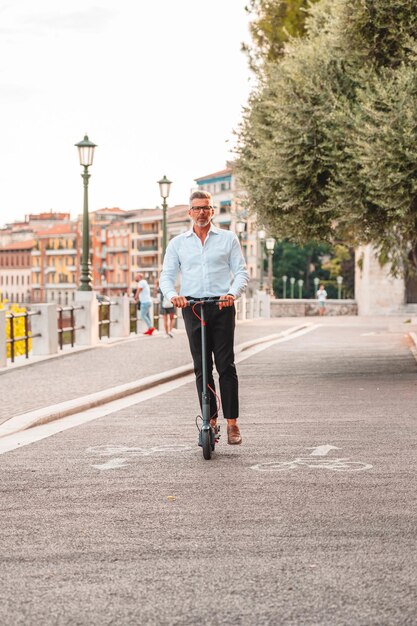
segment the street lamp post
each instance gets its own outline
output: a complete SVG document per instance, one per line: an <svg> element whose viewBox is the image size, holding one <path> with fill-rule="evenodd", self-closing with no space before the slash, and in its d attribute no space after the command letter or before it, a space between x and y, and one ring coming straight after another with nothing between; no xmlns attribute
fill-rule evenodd
<svg viewBox="0 0 417 626"><path fill-rule="evenodd" d="M285 275L282 276L283 284L283 298L286 299L286 293L287 281L288 277Z"/></svg>
<svg viewBox="0 0 417 626"><path fill-rule="evenodd" d="M268 290L270 295L274 294L273 293L273 274L272 261L275 244L275 240L272 236L266 239L266 246L268 254Z"/></svg>
<svg viewBox="0 0 417 626"><path fill-rule="evenodd" d="M164 257L167 245L167 203L166 201L169 196L170 188L172 181L168 180L165 174L162 179L158 181L160 189L160 194L163 200L162 204L163 212L163 231L162 254L162 260Z"/></svg>
<svg viewBox="0 0 417 626"><path fill-rule="evenodd" d="M294 296L294 291L295 277L290 277L290 296L293 300Z"/></svg>
<svg viewBox="0 0 417 626"><path fill-rule="evenodd" d="M304 281L303 279L299 279L298 281L299 295L299 299L303 298L302 297L302 290Z"/></svg>
<svg viewBox="0 0 417 626"><path fill-rule="evenodd" d="M264 242L266 234L265 230L261 228L258 232L258 236L260 245L260 288L261 292L263 290L263 286L264 262Z"/></svg>
<svg viewBox="0 0 417 626"><path fill-rule="evenodd" d="M337 276L336 281L337 279L338 291L338 299L341 299L341 290L343 281L343 277L341 276Z"/></svg>
<svg viewBox="0 0 417 626"><path fill-rule="evenodd" d="M84 189L83 222L82 258L81 267L81 274L79 291L92 291L91 282L89 256L90 249L89 240L89 226L88 203L88 183L90 175L87 170L93 163L94 152L96 145L90 141L86 134L83 140L74 145L78 148L80 163L84 170L81 175L83 179Z"/></svg>

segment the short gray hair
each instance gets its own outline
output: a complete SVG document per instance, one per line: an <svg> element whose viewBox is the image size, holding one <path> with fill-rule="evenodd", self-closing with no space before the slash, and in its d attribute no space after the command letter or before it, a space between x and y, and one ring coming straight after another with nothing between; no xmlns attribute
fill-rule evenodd
<svg viewBox="0 0 417 626"><path fill-rule="evenodd" d="M200 190L192 192L192 193L189 201L191 206L192 201L195 199L209 199L211 202L212 197L210 193L206 191Z"/></svg>

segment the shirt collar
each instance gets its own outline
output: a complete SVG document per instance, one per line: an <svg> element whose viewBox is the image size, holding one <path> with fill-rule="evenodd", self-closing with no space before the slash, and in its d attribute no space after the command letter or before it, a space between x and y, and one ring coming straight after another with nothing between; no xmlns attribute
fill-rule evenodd
<svg viewBox="0 0 417 626"><path fill-rule="evenodd" d="M215 234L219 234L220 230L219 228L214 226L213 223L211 223L210 228L208 232L208 234L212 233ZM193 233L194 234L193 226L185 233L186 237L190 237Z"/></svg>

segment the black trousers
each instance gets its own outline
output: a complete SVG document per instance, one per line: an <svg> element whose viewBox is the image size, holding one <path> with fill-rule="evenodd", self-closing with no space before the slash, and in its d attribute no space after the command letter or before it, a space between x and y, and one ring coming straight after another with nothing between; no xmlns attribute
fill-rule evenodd
<svg viewBox="0 0 417 626"><path fill-rule="evenodd" d="M238 379L234 359L235 306L220 309L217 305L205 305L204 312L206 324L208 384L215 390L213 375L213 355L216 368L219 375L220 392L223 414L226 419L237 419L239 414L238 389ZM184 321L194 365L198 395L201 408L203 387L202 380L201 323L190 307L182 309ZM210 400L210 417L217 417L217 403L214 394L208 389ZM200 315L201 306L197 305L194 310Z"/></svg>

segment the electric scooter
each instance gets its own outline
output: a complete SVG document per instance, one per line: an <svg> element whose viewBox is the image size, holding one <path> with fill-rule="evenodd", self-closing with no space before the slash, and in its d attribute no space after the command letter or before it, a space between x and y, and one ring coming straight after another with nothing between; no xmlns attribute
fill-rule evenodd
<svg viewBox="0 0 417 626"><path fill-rule="evenodd" d="M227 300L221 300L214 298L208 298L203 300L188 300L189 304L192 308L194 314L200 319L201 325L202 366L202 414L202 425L199 434L198 445L202 448L204 460L210 460L215 449L215 445L219 437L219 426L216 433L210 424L210 400L208 382L207 357L206 324L204 314L204 309L206 305L217 305L223 302L227 302ZM195 305L200 305L200 316L195 311ZM197 428L198 426L197 422L199 415L196 419Z"/></svg>

